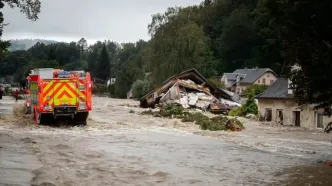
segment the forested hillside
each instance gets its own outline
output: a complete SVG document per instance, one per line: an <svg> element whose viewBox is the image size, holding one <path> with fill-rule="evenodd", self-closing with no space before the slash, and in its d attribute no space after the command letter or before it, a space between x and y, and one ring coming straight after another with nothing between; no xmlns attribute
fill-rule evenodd
<svg viewBox="0 0 332 186"><path fill-rule="evenodd" d="M92 72L93 76L99 79L105 79L116 74L117 81L111 89L112 94L119 97L124 97L136 80L144 78L144 73L151 72L150 80L152 85L156 85L170 76L189 68L195 68L208 78L214 77L226 72L230 72L238 68L251 67L258 67L271 68L278 74L288 74L291 64L298 63L305 69L293 74L292 79L297 85L295 89L301 102L321 102L330 94L326 91L319 100L312 96L317 88L321 91L327 90L326 87L318 87L316 80L323 79L332 80L331 75L327 76L319 70L318 60L322 58L325 63L324 69L331 69L330 54L332 45L328 29L331 21L325 19L323 12L332 14L327 5L332 3L326 0L318 1L305 1L301 0L287 1L259 0L204 0L200 5L194 6L169 8L166 12L153 15L147 30L151 36L150 41L139 41L135 43L118 43L110 41L101 41L88 47L84 38L77 42L65 43L55 43L48 45L38 43L25 51L21 50L11 52L1 62L0 75L8 75L15 74L16 81L24 78L29 69L39 67L59 67L67 69L84 69ZM311 68L315 71L307 71ZM306 81L300 81L305 77Z"/></svg>
<svg viewBox="0 0 332 186"><path fill-rule="evenodd" d="M11 51L22 50L26 50L30 48L35 45L35 44L39 42L39 43L48 44L56 43L57 42L52 40L36 39L13 39L15 40L11 40L10 43L11 44L8 50Z"/></svg>

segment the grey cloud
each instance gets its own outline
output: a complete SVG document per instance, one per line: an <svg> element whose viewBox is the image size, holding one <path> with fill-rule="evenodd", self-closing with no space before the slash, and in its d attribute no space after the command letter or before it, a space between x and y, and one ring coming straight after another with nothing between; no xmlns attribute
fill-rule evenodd
<svg viewBox="0 0 332 186"><path fill-rule="evenodd" d="M10 24L5 27L3 37L9 39L16 37L22 37L31 36L45 38L71 38L75 39L83 37L93 40L102 39L108 39L120 42L135 41L139 39L148 39L147 26L151 20L151 14L164 12L168 7L198 4L203 0L124 0L120 1L110 0L41 0L42 4L41 12L37 21L33 22L25 18L25 16L16 9L5 8L3 12L5 17L5 22Z"/></svg>

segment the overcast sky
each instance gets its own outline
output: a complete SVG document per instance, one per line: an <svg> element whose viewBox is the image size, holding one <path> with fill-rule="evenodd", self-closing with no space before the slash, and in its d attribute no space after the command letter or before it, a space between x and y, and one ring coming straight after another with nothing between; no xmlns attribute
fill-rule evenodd
<svg viewBox="0 0 332 186"><path fill-rule="evenodd" d="M146 40L150 38L147 32L147 27L151 20L152 14L165 12L168 7L172 6L185 6L198 4L203 0L41 0L41 12L39 18L36 22L26 19L24 15L17 9L4 8L5 23L10 23L4 28L3 39L26 38L37 38L52 39L64 41L78 40L83 37L87 39L90 43L96 40L102 40L107 39L119 42L133 42L142 39Z"/></svg>

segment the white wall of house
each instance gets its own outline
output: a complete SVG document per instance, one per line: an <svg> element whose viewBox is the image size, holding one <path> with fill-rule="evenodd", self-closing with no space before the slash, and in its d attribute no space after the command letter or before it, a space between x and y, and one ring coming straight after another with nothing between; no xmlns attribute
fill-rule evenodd
<svg viewBox="0 0 332 186"><path fill-rule="evenodd" d="M251 84L244 84L240 82L240 84L238 85L234 84L234 86L229 88L230 91L241 94L241 93L254 84L265 85L271 86L277 80L277 76L273 73L271 72L267 72L265 73L253 83ZM222 82L226 82L225 85L227 85L227 78L225 78L225 75L221 78Z"/></svg>
<svg viewBox="0 0 332 186"><path fill-rule="evenodd" d="M253 83L255 84L266 85L270 86L271 85L277 80L277 76L273 73L271 72L267 72L265 73L258 79Z"/></svg>
<svg viewBox="0 0 332 186"><path fill-rule="evenodd" d="M321 110L315 111L312 107L308 106L305 106L301 108L302 110L298 109L297 103L293 100L281 100L273 99L275 100L269 99L259 99L258 102L259 115L264 116L268 108L272 111L272 121L270 122L277 123L279 120L277 116L277 112L282 109L283 115L283 125L288 126L295 126L295 117L293 111L300 111L300 126L305 128L312 129L318 129L325 128L330 121L332 121L332 118L326 117L327 116L322 116L323 111Z"/></svg>

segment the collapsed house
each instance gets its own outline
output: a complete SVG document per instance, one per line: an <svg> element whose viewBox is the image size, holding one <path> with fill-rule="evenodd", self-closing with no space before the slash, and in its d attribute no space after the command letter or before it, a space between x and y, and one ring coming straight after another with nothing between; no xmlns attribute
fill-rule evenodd
<svg viewBox="0 0 332 186"><path fill-rule="evenodd" d="M154 108L156 104L169 103L176 103L181 104L183 108L198 108L202 110L208 110L215 113L226 112L232 108L240 106L234 99L234 97L224 90L217 87L205 78L195 69L191 69L173 76L163 82L161 86L150 92L140 99L140 106L144 108Z"/></svg>

